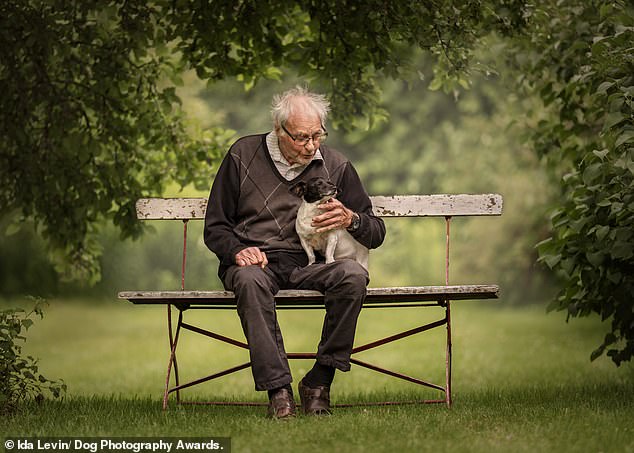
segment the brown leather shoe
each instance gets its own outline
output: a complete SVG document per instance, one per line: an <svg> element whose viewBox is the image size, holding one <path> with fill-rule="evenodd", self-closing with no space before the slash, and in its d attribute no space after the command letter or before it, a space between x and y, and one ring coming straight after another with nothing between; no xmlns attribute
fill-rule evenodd
<svg viewBox="0 0 634 453"><path fill-rule="evenodd" d="M311 388L305 385L303 379L298 383L298 388L300 396L302 412L306 415L331 415L330 406L329 387L319 386L315 388Z"/></svg>
<svg viewBox="0 0 634 453"><path fill-rule="evenodd" d="M288 390L283 388L276 392L269 401L268 410L268 416L274 419L286 419L294 417L295 415L296 406L293 397Z"/></svg>

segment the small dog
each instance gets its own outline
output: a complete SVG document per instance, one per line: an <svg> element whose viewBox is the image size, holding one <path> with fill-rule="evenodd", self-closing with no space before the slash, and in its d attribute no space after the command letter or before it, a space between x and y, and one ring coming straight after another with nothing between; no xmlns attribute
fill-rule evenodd
<svg viewBox="0 0 634 453"><path fill-rule="evenodd" d="M322 177L313 177L306 182L301 181L293 185L289 190L294 194L303 199L298 211L296 221L296 230L309 261L308 266L315 262L315 250L321 252L327 264L342 259L351 259L356 261L368 270L369 250L353 238L349 232L344 229L336 229L318 233L315 227L311 225L312 218L324 212L316 207L320 204L324 203L336 196L337 190L336 185Z"/></svg>

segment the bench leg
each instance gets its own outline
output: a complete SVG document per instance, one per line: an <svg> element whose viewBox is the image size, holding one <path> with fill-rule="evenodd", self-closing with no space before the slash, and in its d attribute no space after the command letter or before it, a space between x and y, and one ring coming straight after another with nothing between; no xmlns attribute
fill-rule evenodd
<svg viewBox="0 0 634 453"><path fill-rule="evenodd" d="M174 366L175 378L177 388L179 385L178 368L176 358L176 350L182 323L182 311L179 310L179 313L176 331L175 335L173 335L171 319L171 305L168 305L168 326L170 345L170 354L167 371L165 388L163 402L163 411L167 408L169 392L169 388L172 366ZM180 393L177 389L177 402L180 402Z"/></svg>
<svg viewBox="0 0 634 453"><path fill-rule="evenodd" d="M450 302L446 300L446 324L447 334L446 357L446 378L445 397L448 408L450 408L452 404L451 386L452 380L452 347L451 330L450 307Z"/></svg>
<svg viewBox="0 0 634 453"><path fill-rule="evenodd" d="M177 358L175 350L174 352L174 358L173 365L174 369L175 385L178 389L179 384L179 371ZM170 344L170 351L173 342L172 338L171 319L171 306L169 306L168 319L169 326ZM176 392L176 397L177 403L180 403L180 391L178 390ZM180 328L184 324L180 315L179 318L178 325ZM182 310L179 309L179 312L182 316Z"/></svg>
<svg viewBox="0 0 634 453"><path fill-rule="evenodd" d="M251 361L196 380L182 384L178 382L177 365L175 352L179 336L180 330L184 329L228 344L248 350L248 344L210 331L187 323L183 321L182 309L179 314L176 336L174 341L170 341L172 349L166 382L163 408L166 410L169 394L173 392L177 392L177 402L182 403L178 397L180 390L231 374L251 367ZM201 403L191 402L184 402L181 404L202 404L225 405L239 405L254 406L267 405L268 403L259 403L210 402ZM176 385L171 388L169 387L170 367L173 362L176 375ZM315 354L311 355L314 359Z"/></svg>
<svg viewBox="0 0 634 453"><path fill-rule="evenodd" d="M448 409L452 404L451 388L452 360L451 324L450 300L444 300L446 316L447 342L446 349L446 377L445 398ZM446 228L445 278L445 285L449 286L450 247L450 227L452 216L445 216Z"/></svg>

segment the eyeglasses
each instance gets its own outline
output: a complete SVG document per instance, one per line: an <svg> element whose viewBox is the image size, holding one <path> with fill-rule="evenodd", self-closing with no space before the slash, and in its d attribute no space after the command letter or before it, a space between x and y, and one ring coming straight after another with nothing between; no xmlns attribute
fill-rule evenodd
<svg viewBox="0 0 634 453"><path fill-rule="evenodd" d="M285 128L284 124L281 124L281 127L288 136L293 140L296 145L305 146L311 139L315 143L322 143L328 138L328 133L325 129L323 125L321 126L323 130L322 132L317 132L311 136L307 135L300 135L294 136Z"/></svg>

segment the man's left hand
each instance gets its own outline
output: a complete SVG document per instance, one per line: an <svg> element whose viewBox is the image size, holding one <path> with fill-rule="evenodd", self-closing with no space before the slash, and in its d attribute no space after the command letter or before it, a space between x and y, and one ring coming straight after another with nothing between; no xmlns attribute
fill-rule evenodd
<svg viewBox="0 0 634 453"><path fill-rule="evenodd" d="M339 228L343 229L348 228L351 224L353 216L353 211L345 207L339 200L333 198L328 201L319 205L318 208L324 211L324 213L314 217L312 221L311 225L316 228L318 233Z"/></svg>

